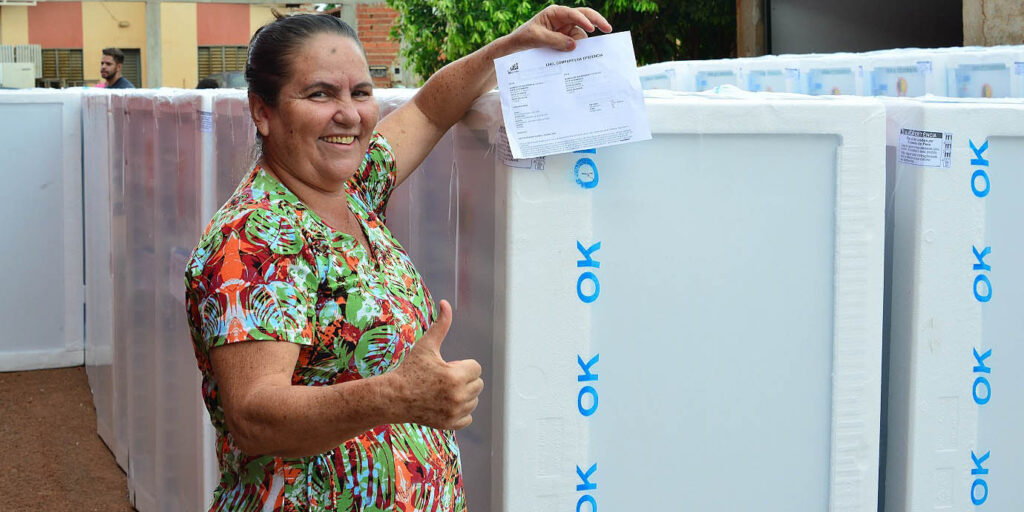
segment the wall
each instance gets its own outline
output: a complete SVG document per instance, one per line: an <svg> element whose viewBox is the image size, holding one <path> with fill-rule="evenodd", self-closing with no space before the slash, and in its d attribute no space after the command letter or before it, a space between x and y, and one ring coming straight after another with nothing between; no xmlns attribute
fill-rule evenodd
<svg viewBox="0 0 1024 512"><path fill-rule="evenodd" d="M256 30L274 19L272 9L276 8L280 12L286 12L282 5L249 5L249 33L250 37Z"/></svg>
<svg viewBox="0 0 1024 512"><path fill-rule="evenodd" d="M101 81L100 68L103 48L111 47L140 49L141 75L145 83L147 64L145 2L82 2L81 7L81 23L84 76L85 80ZM128 22L128 27L120 27L119 22ZM146 83L133 85L144 87Z"/></svg>
<svg viewBox="0 0 1024 512"><path fill-rule="evenodd" d="M27 7L8 6L0 7L0 44L16 45L21 44L29 44L28 21L28 14Z"/></svg>
<svg viewBox="0 0 1024 512"><path fill-rule="evenodd" d="M769 14L770 52L775 54L788 53L822 53L846 51L852 52L905 47L936 47L959 46L963 39L961 0L905 0L896 2L886 0L771 0ZM1008 4L1020 0L1002 0Z"/></svg>
<svg viewBox="0 0 1024 512"><path fill-rule="evenodd" d="M44 2L28 8L28 32L30 44L38 44L45 48L82 48L83 37L82 18L82 7L81 2Z"/></svg>
<svg viewBox="0 0 1024 512"><path fill-rule="evenodd" d="M963 36L965 45L980 45L985 46L1007 44L1024 44L1024 4L1019 0L963 0Z"/></svg>
<svg viewBox="0 0 1024 512"><path fill-rule="evenodd" d="M227 4L197 3L196 8L197 40L198 46L244 46L248 45L251 33L250 28L250 7L245 4Z"/></svg>
<svg viewBox="0 0 1024 512"><path fill-rule="evenodd" d="M393 82L393 74L399 50L399 43L389 39L390 27L398 15L397 11L391 9L382 2L375 4L360 4L356 6L357 31L365 49L368 63L371 67L384 65L387 69L387 76L381 78L375 77L373 81L375 87L391 87Z"/></svg>
<svg viewBox="0 0 1024 512"><path fill-rule="evenodd" d="M193 88L198 84L197 25L197 5L193 3L161 3L161 11L162 85L168 87Z"/></svg>

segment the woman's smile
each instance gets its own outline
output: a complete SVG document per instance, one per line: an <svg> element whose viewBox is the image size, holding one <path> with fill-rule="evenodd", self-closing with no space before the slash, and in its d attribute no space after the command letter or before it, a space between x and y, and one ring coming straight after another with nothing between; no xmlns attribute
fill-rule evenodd
<svg viewBox="0 0 1024 512"><path fill-rule="evenodd" d="M339 145L348 146L352 144L355 138L354 136L328 136L324 137L321 137L320 140L329 143L333 145Z"/></svg>

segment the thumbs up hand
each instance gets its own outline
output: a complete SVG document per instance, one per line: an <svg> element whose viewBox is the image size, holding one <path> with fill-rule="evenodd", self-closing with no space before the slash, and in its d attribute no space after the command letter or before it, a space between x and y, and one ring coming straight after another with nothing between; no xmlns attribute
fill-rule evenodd
<svg viewBox="0 0 1024 512"><path fill-rule="evenodd" d="M480 364L474 360L464 360L447 362L442 358L440 350L452 322L452 312L449 302L442 300L439 304L439 313L437 319L416 343L399 366L389 374L396 389L402 414L408 421L441 429L457 430L472 424L472 413L479 401L478 396L483 388Z"/></svg>

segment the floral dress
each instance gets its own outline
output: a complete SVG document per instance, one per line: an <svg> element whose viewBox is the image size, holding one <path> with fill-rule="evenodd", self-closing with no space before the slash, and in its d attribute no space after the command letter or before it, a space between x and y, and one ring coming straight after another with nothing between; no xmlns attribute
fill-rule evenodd
<svg viewBox="0 0 1024 512"><path fill-rule="evenodd" d="M399 364L436 315L432 300L411 260L381 221L385 206L395 183L395 162L385 138L375 133L361 168L347 183L349 207L355 214L369 242L369 253L350 235L333 230L278 181L256 165L209 224L186 267L187 314L198 365L203 377L202 393L217 434L217 451L222 474L211 511L309 510L366 511L461 511L465 509L459 454L453 432L412 424L380 425L326 453L300 458L247 455L237 448L225 420L209 358L209 350L225 344L261 340L299 344L300 354L291 380L294 385L319 386L346 382L385 373Z"/></svg>

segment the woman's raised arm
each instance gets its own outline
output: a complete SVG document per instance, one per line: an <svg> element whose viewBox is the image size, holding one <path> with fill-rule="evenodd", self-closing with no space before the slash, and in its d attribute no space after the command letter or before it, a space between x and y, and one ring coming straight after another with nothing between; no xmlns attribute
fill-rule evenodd
<svg viewBox="0 0 1024 512"><path fill-rule="evenodd" d="M511 33L495 40L473 53L447 65L432 76L410 102L405 104L383 119L378 125L378 129L388 140L395 154L398 175L397 180L400 184L425 158L448 129L462 118L477 98L496 86L493 59L527 49L545 47L566 51L575 49L575 40L586 38L588 33L598 29L606 33L611 31L611 26L598 12L588 8L574 8L554 5L546 8Z"/></svg>

